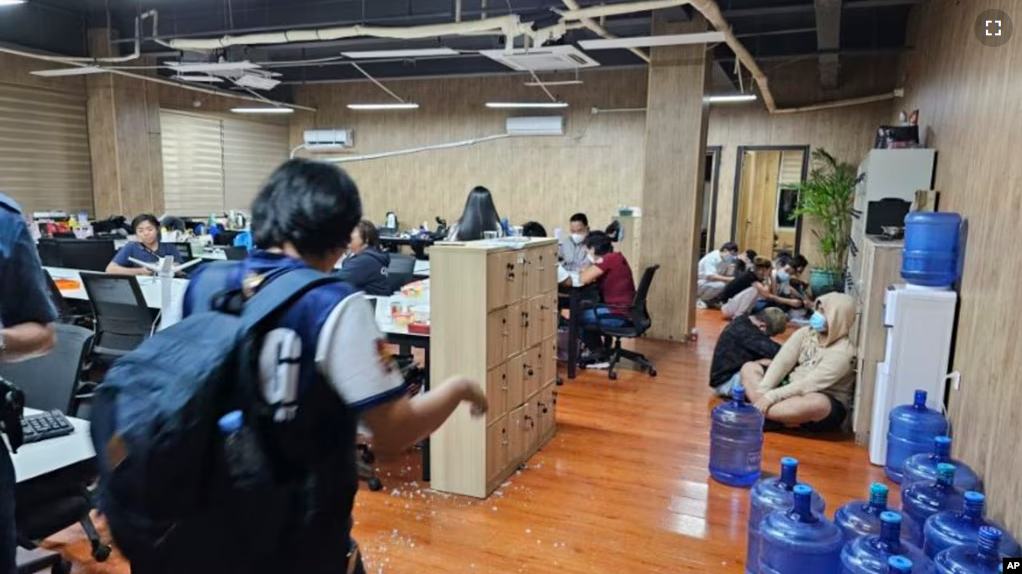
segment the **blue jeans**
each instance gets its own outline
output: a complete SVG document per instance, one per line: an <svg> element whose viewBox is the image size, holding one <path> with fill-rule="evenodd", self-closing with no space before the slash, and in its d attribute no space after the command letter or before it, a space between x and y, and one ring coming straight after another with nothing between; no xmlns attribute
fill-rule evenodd
<svg viewBox="0 0 1022 574"><path fill-rule="evenodd" d="M17 541L15 525L15 475L12 461L5 445L0 441L0 574L16 574L16 547Z"/></svg>
<svg viewBox="0 0 1022 574"><path fill-rule="evenodd" d="M602 336L596 332L584 328L588 326L598 325L608 327L621 327L627 323L627 318L619 316L613 316L612 312L607 307L596 307L583 310L579 318L581 326L583 327L581 338L583 342L590 351L596 354L602 354L606 352L603 342Z"/></svg>

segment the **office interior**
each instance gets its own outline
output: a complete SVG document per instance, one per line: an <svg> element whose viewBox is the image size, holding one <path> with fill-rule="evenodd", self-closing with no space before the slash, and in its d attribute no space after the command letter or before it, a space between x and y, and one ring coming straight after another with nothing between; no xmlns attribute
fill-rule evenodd
<svg viewBox="0 0 1022 574"><path fill-rule="evenodd" d="M0 0L0 190L41 221L84 213L94 225L113 216L172 215L196 224L247 210L271 170L294 156L335 162L358 182L366 218L384 228L393 213L398 233L456 222L474 186L485 186L512 228L534 220L545 226L550 240L532 239L526 252L550 262L574 212L585 212L594 231L617 221L626 230L617 244L637 277L658 265L645 302L652 325L624 345L654 362L656 377L624 360L614 374L565 363L556 319L523 334L517 344L528 362L528 345L547 355L531 393L552 414L525 448L471 487L451 470L461 464L455 432L476 435L474 456L493 452L486 425L453 418L426 449L371 463L382 490L361 487L354 512L354 530L370 572L745 572L749 490L719 484L708 475L711 411L720 403L707 384L714 345L727 320L696 304L697 263L728 240L770 258L789 251L821 265L817 221L792 215L819 148L857 169L876 150L878 127L902 125L902 114L919 110L917 147L936 151L929 183L930 209L961 214L967 225L947 365L937 369L953 375L930 405L946 409L955 457L983 478L988 515L1017 537L1022 534L1022 440L1017 279L1009 251L1019 231L1021 163L1011 159L1020 142L1017 63L1022 46L1007 24L993 41L980 21L1022 21L1018 5L1010 0L677 0L599 2L588 0L261 0L152 2L120 0ZM874 333L859 358L855 404L842 432L824 438L789 432L765 434L763 472L775 476L783 455L800 459L799 477L826 498L828 511L865 496L872 482L889 483L895 508L898 488L870 456L876 365L884 360L883 292L900 279L897 262L868 271L856 300L858 333ZM432 316L487 313L485 299L454 295L468 273L487 274L485 259L454 267L449 245L429 242L412 276L431 282ZM82 574L130 572L99 512L91 511L106 557L76 520L33 538ZM463 351L435 336L426 346L395 336L393 347L443 370ZM551 277L540 273L520 297L563 308ZM90 315L88 285L64 285L54 276L72 315ZM133 294L152 310L166 293L140 278ZM484 377L495 365L464 353L467 366ZM308 142L312 130L335 133L327 146ZM868 261L901 256L875 244ZM316 29L337 29L332 39L316 39ZM424 457L432 457L432 486L424 474ZM71 466L78 473L90 456L80 453ZM894 155L892 173L911 169ZM505 425L518 404L504 404ZM217 244L217 259L232 258ZM414 256L408 244L393 249Z"/></svg>

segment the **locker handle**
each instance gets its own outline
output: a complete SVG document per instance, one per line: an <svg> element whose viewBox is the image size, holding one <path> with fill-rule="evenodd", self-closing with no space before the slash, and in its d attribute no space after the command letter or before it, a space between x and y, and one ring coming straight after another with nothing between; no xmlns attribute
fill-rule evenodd
<svg viewBox="0 0 1022 574"><path fill-rule="evenodd" d="M532 367L528 365L523 365L523 370L526 371L527 376L531 377L534 376L534 371Z"/></svg>
<svg viewBox="0 0 1022 574"><path fill-rule="evenodd" d="M548 408L545 403L542 402L538 402L537 404L540 408L541 407L543 415L548 413Z"/></svg>
<svg viewBox="0 0 1022 574"><path fill-rule="evenodd" d="M527 415L523 418L528 424L530 428L535 428L535 422L532 416Z"/></svg>

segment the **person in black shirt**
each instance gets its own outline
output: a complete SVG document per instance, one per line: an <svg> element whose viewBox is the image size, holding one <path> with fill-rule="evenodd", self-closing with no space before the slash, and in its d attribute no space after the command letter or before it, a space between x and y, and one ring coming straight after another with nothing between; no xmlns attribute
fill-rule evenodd
<svg viewBox="0 0 1022 574"><path fill-rule="evenodd" d="M711 366L710 385L719 396L730 396L731 388L738 380L738 376L744 363L773 358L782 346L770 338L784 332L787 326L787 315L779 308L768 308L755 315L744 315L736 318L721 332L716 345Z"/></svg>
<svg viewBox="0 0 1022 574"><path fill-rule="evenodd" d="M379 233L374 224L364 218L356 226L351 235L351 241L349 245L350 255L344 261L340 270L336 272L337 276L361 290L367 295L374 296L388 296L392 294L390 286L388 269L390 262L390 255L381 250Z"/></svg>
<svg viewBox="0 0 1022 574"><path fill-rule="evenodd" d="M769 289L762 285L763 281L770 277L772 269L772 262L765 258L757 257L753 262L752 267L737 275L734 280L730 281L718 297L718 303L726 303L746 290L757 285L761 285L765 293Z"/></svg>

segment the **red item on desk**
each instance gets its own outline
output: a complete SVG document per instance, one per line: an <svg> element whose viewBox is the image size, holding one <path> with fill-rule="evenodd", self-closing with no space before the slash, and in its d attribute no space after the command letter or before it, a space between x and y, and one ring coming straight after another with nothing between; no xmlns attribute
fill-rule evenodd
<svg viewBox="0 0 1022 574"><path fill-rule="evenodd" d="M426 335L430 334L430 323L410 323L407 328L409 333L417 334Z"/></svg>

